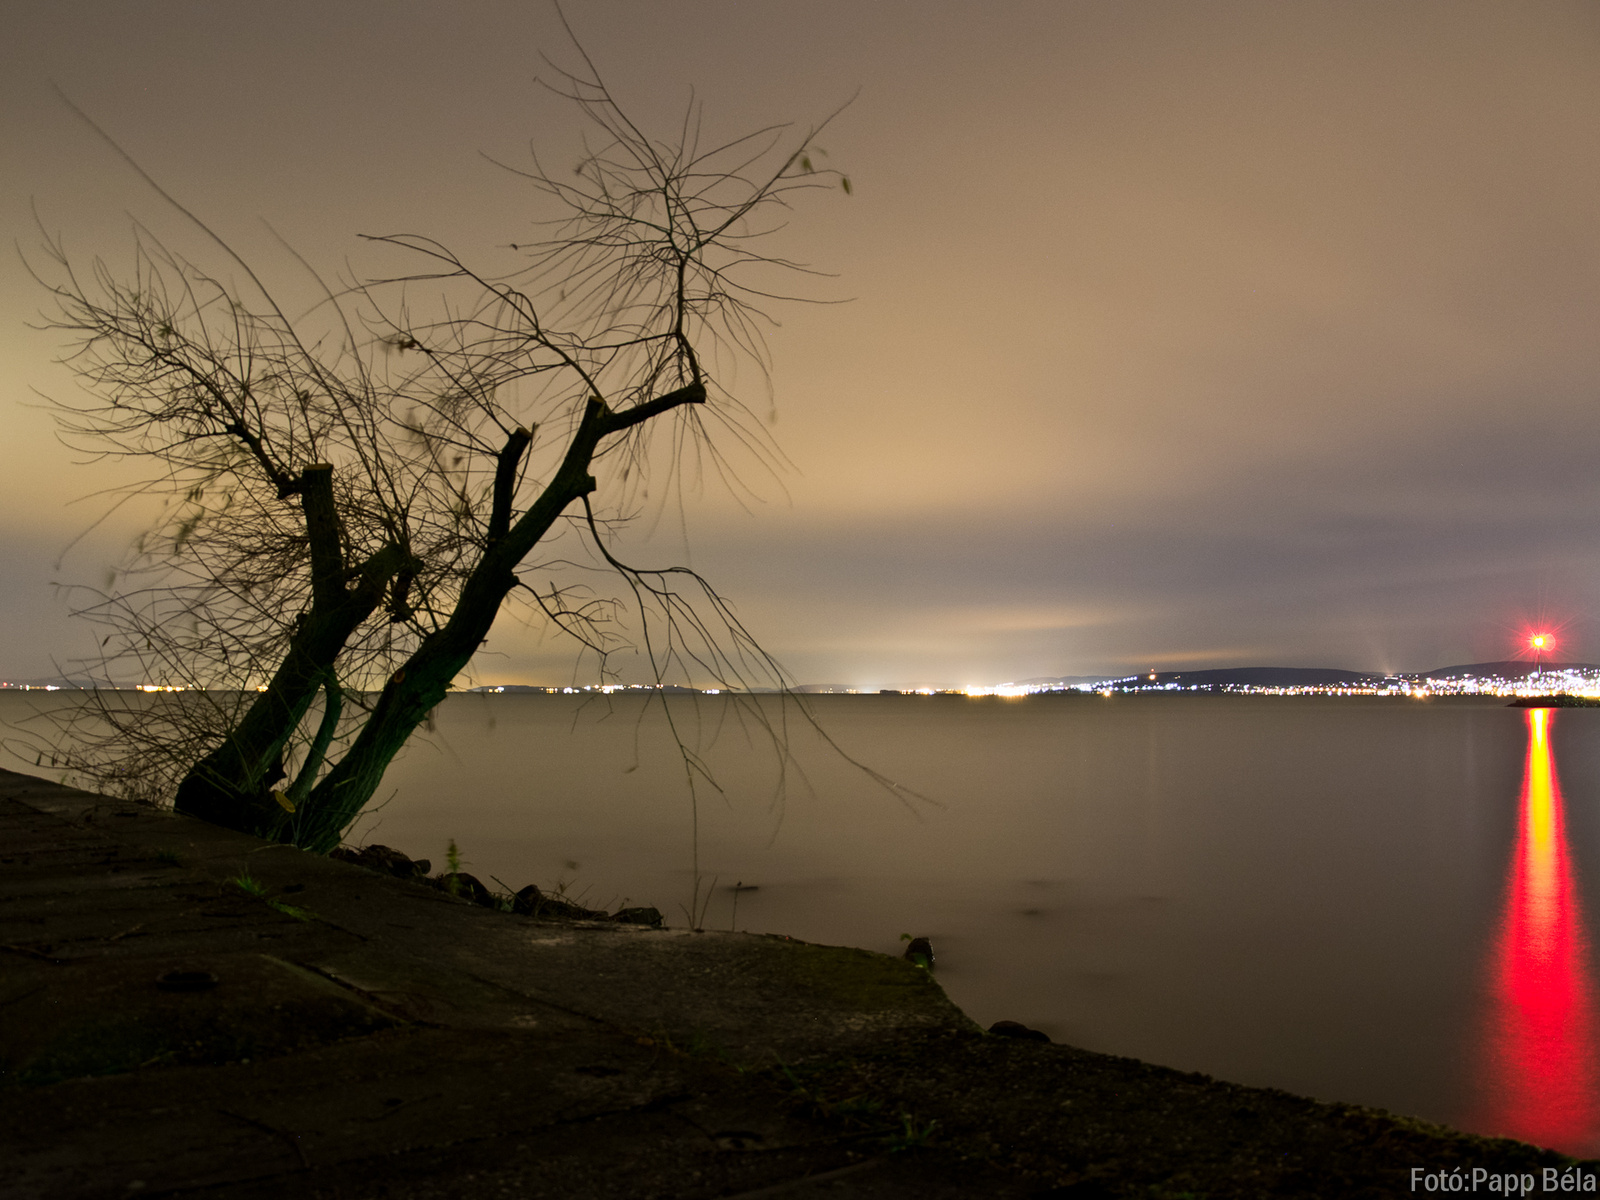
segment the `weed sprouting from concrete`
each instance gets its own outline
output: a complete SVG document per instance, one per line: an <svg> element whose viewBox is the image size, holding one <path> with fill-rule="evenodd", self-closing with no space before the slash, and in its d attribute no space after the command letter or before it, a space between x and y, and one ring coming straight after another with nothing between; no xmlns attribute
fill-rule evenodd
<svg viewBox="0 0 1600 1200"><path fill-rule="evenodd" d="M499 911L508 913L513 911L516 892L511 886L497 876L491 875L490 878L499 885L502 891L498 893L493 893Z"/></svg>
<svg viewBox="0 0 1600 1200"><path fill-rule="evenodd" d="M305 909L283 903L270 897L267 887L247 873L242 873L228 881L245 894L261 901L274 910L295 920L306 922L317 919L315 914Z"/></svg>
<svg viewBox="0 0 1600 1200"><path fill-rule="evenodd" d="M273 909L298 921L307 922L317 919L315 914L305 909L273 900L267 900L266 904Z"/></svg>
<svg viewBox="0 0 1600 1200"><path fill-rule="evenodd" d="M910 943L904 957L918 967L931 972L933 967L933 961L931 949L926 938L918 938L908 933L901 933L900 940Z"/></svg>
<svg viewBox="0 0 1600 1200"><path fill-rule="evenodd" d="M791 1065L780 1060L763 1073L788 1091L791 1103L804 1112L824 1120L842 1123L849 1138L874 1139L890 1152L900 1152L928 1145L938 1124L936 1120L921 1121L911 1112L903 1108L897 1109L893 1117L887 1116L883 1099L855 1091L840 1098L830 1085L830 1076L847 1067L846 1063L815 1061Z"/></svg>
<svg viewBox="0 0 1600 1200"><path fill-rule="evenodd" d="M452 838L447 841L446 861L448 870L446 878L446 891L452 896L458 895L459 885L459 876L462 860L456 841Z"/></svg>
<svg viewBox="0 0 1600 1200"><path fill-rule="evenodd" d="M886 1148L891 1152L900 1152L926 1145L930 1140L937 1125L937 1120L930 1120L924 1123L918 1123L914 1115L902 1109L899 1114L901 1121L901 1129L886 1140Z"/></svg>

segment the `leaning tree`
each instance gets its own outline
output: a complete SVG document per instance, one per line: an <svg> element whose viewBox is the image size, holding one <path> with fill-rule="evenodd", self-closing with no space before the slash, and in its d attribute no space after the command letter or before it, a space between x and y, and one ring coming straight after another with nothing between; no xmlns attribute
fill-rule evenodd
<svg viewBox="0 0 1600 1200"><path fill-rule="evenodd" d="M589 123L586 154L570 175L534 164L518 173L558 211L513 274L498 276L427 236L387 235L368 239L413 256L416 268L398 277L327 287L312 313L291 319L241 258L213 237L247 283L235 287L141 233L130 277L99 264L82 277L55 243L51 326L71 336L84 395L57 406L63 428L85 450L155 464L135 492L163 496L167 517L137 545L118 581L84 610L105 626L108 663L158 672L188 689L154 708L100 703L98 741L77 729L73 764L105 786L137 775L171 794L180 812L320 851L332 848L372 796L389 763L470 664L504 608L518 603L602 656L618 647L618 609L631 607L656 681L692 675L730 687L782 680L715 591L687 569L639 570L618 558L614 540L650 470L730 472L730 443L770 466L775 452L725 382L741 358L765 366L762 305L774 301L770 269L801 269L763 249L797 190L848 185L847 178L814 168L810 139L780 126L706 146L693 119L669 142L648 136L618 108L597 77L563 76L557 89ZM571 574L605 572L623 585L609 594Z"/></svg>

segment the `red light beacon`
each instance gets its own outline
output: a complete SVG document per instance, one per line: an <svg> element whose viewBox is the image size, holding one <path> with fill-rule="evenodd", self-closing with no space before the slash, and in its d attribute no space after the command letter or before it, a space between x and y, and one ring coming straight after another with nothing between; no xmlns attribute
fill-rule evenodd
<svg viewBox="0 0 1600 1200"><path fill-rule="evenodd" d="M1533 651L1535 659L1535 674L1542 669L1542 658L1555 646L1555 639L1553 635L1547 632L1535 632L1528 638L1528 648Z"/></svg>

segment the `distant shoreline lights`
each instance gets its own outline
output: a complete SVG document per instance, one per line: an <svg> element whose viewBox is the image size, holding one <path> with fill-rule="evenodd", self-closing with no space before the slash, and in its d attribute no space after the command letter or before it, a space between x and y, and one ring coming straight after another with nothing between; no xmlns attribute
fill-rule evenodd
<svg viewBox="0 0 1600 1200"><path fill-rule="evenodd" d="M1512 699L1563 695L1600 700L1600 669L1585 670L1565 668L1557 670L1534 670L1521 676L1392 676L1319 684L1190 683L1158 679L1150 673L1073 684L1045 683L1008 683L947 688L801 688L789 695L879 695L1022 699L1030 696L1172 694L1351 697L1391 697L1476 696ZM459 690L456 694L643 695L748 695L781 694L777 689L700 688L662 684L610 684L575 686L512 685L483 685ZM203 688L161 684L85 686L69 684L25 684L0 681L0 691L71 691L94 690L163 693L207 690Z"/></svg>

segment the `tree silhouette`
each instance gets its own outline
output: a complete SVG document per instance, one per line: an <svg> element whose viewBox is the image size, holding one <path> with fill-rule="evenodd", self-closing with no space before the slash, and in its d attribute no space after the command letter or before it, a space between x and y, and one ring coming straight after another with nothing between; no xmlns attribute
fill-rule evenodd
<svg viewBox="0 0 1600 1200"><path fill-rule="evenodd" d="M131 277L119 278L101 261L80 275L58 242L49 242L50 327L70 337L83 395L56 405L67 437L90 454L143 460L154 467L131 491L165 499L165 518L136 545L119 577L81 611L106 628L101 668L187 689L138 704L110 691L70 720L56 754L96 784L173 802L181 812L323 852L338 844L400 749L466 669L504 607L517 603L605 659L630 641L619 618L630 609L656 682L699 679L733 689L782 684L781 674L704 579L681 567L642 571L621 561L612 546L652 471L713 473L741 487L724 448L736 446L771 468L779 457L746 408L722 384L740 360L767 365L762 330L774 270L804 270L762 250L798 191L849 184L812 164L811 138L780 125L704 147L696 108L672 141L650 138L619 109L593 70L551 84L587 122L586 154L570 175L534 165L515 172L559 211L514 273L499 277L429 237L400 234L367 239L413 256L417 269L400 277L327 287L313 312L292 319L242 258L179 205L247 282L237 287L138 230ZM620 593L594 586L599 574L623 581ZM430 317L413 311L418 292L431 296Z"/></svg>

